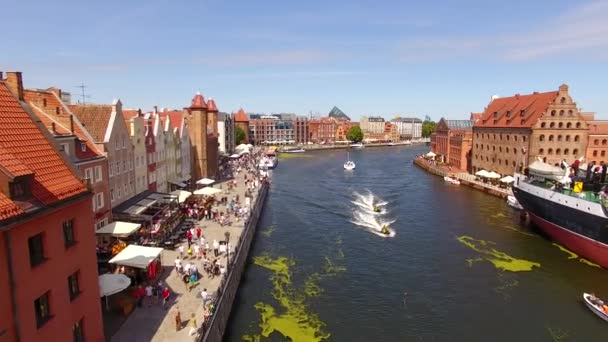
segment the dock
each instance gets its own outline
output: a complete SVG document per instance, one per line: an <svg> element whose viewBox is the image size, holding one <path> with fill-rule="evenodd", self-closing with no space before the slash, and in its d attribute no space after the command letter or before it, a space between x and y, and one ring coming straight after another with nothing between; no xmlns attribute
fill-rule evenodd
<svg viewBox="0 0 608 342"><path fill-rule="evenodd" d="M135 309L112 338L111 342L119 342L205 341L214 342L222 339L239 285L259 217L262 212L269 185L268 183L262 183L253 193L250 215L246 221L237 222L233 221L231 225L222 227L218 222L203 220L199 221L204 237L211 247L213 240L225 240L225 233L229 231L231 245L235 246L234 253L229 256L231 266L224 276L209 277L205 274L190 292L176 272L174 261L179 254L178 250L164 250L161 259L164 272L161 278L171 292L171 298L167 309L163 309L161 303L156 303L149 307L145 304ZM206 288L214 305L213 314L207 318L205 329L201 328L203 321L203 302L199 292ZM230 199L238 194L243 200L246 188L243 182L238 182L238 186L231 191L226 190L218 196L226 196ZM189 319L193 313L196 318L198 333L194 336L189 335ZM201 259L184 257L183 264L190 262L196 265L200 273L204 273ZM183 321L181 328L176 330L175 313L178 307ZM224 266L228 262L225 254L218 257ZM212 249L207 255L207 259L214 260ZM186 240L181 242L187 248ZM220 211L225 210L224 206L220 206Z"/></svg>
<svg viewBox="0 0 608 342"><path fill-rule="evenodd" d="M511 190L507 188L504 188L477 180L475 175L464 172L451 171L443 167L432 164L427 160L423 158L416 158L413 160L413 164L437 176L444 177L449 174L458 178L462 185L465 185L497 197L504 198L512 194Z"/></svg>

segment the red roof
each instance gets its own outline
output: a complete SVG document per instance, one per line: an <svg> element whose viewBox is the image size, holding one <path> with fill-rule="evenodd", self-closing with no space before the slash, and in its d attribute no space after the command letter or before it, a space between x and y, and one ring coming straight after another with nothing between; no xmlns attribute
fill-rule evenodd
<svg viewBox="0 0 608 342"><path fill-rule="evenodd" d="M559 93L556 90L551 92L536 93L525 95L517 95L509 97L497 98L491 101L479 120L475 122L474 127L530 127L535 124L542 114L546 112L550 103L554 102Z"/></svg>
<svg viewBox="0 0 608 342"><path fill-rule="evenodd" d="M218 112L217 106L212 98L211 98L207 101L208 111L213 112Z"/></svg>
<svg viewBox="0 0 608 342"><path fill-rule="evenodd" d="M70 105L69 107L92 137L95 143L103 143L110 119L112 111L112 105Z"/></svg>
<svg viewBox="0 0 608 342"><path fill-rule="evenodd" d="M207 109L207 105L205 102L203 95L199 93L197 93L193 99L190 108L193 109Z"/></svg>
<svg viewBox="0 0 608 342"><path fill-rule="evenodd" d="M470 115L470 120L475 122L482 118L483 114L484 113L473 113L473 111Z"/></svg>
<svg viewBox="0 0 608 342"><path fill-rule="evenodd" d="M249 120L248 116L242 108L241 107L235 116L235 122L248 122Z"/></svg>
<svg viewBox="0 0 608 342"><path fill-rule="evenodd" d="M55 135L72 134L76 136L80 141L85 143L87 147L86 151L78 150L78 156L82 159L94 158L103 155L97 149L87 134L82 128L82 124L77 117L73 116L74 126L74 132L70 132L72 124L70 121L71 112L67 110L65 106L61 103L59 99L53 92L37 90L24 90L24 98L32 108L33 112L48 130ZM53 133L53 122L55 125ZM44 105L46 102L46 108Z"/></svg>
<svg viewBox="0 0 608 342"><path fill-rule="evenodd" d="M32 195L43 204L48 205L88 191L84 185L67 165L59 153L43 133L33 119L24 109L11 92L5 82L0 82L0 168L16 175L21 174L34 173L32 184ZM17 204L3 194L0 198L0 219L5 219L13 217L23 212L17 208Z"/></svg>
<svg viewBox="0 0 608 342"><path fill-rule="evenodd" d="M184 115L183 111L175 110L167 110L159 112L160 118L164 118L169 117L169 120L173 128L178 130L181 128L184 116Z"/></svg>

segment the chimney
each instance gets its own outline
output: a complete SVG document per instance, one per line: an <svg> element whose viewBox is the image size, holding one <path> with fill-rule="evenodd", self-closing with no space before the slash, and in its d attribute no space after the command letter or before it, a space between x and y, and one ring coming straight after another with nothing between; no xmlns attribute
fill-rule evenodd
<svg viewBox="0 0 608 342"><path fill-rule="evenodd" d="M20 72L7 72L6 79L7 84L9 88L18 99L19 101L23 101L24 99L22 77L22 73Z"/></svg>
<svg viewBox="0 0 608 342"><path fill-rule="evenodd" d="M52 122L51 125L52 132L55 136L57 134L56 130L56 126L55 122Z"/></svg>
<svg viewBox="0 0 608 342"><path fill-rule="evenodd" d="M141 109L142 108L138 109L138 117L142 117L143 115Z"/></svg>
<svg viewBox="0 0 608 342"><path fill-rule="evenodd" d="M0 81L4 80L3 74L4 73L0 71Z"/></svg>
<svg viewBox="0 0 608 342"><path fill-rule="evenodd" d="M70 130L73 135L74 132L74 120L73 115L70 115Z"/></svg>
<svg viewBox="0 0 608 342"><path fill-rule="evenodd" d="M155 105L154 108L154 114L158 114L158 106Z"/></svg>

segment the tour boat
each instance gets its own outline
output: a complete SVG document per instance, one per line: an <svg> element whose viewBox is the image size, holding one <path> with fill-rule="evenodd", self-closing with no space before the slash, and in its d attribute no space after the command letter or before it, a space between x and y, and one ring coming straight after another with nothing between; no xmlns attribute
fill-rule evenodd
<svg viewBox="0 0 608 342"><path fill-rule="evenodd" d="M602 307L595 303L591 295L587 293L583 293L583 299L587 307L594 313L605 321L608 321L608 314L604 311ZM600 300L596 296L595 300Z"/></svg>
<svg viewBox="0 0 608 342"><path fill-rule="evenodd" d="M282 149L281 153L302 153L306 152L303 148L299 147L289 147Z"/></svg>
<svg viewBox="0 0 608 342"><path fill-rule="evenodd" d="M455 185L460 185L460 183L459 179L454 176L444 176L444 181L447 183Z"/></svg>
<svg viewBox="0 0 608 342"><path fill-rule="evenodd" d="M389 145L387 146L393 146L397 145L393 142L391 142L387 144Z"/></svg>
<svg viewBox="0 0 608 342"><path fill-rule="evenodd" d="M356 166L354 162L350 160L350 155L348 152L348 160L345 164L344 162L344 169L347 170L354 170Z"/></svg>
<svg viewBox="0 0 608 342"><path fill-rule="evenodd" d="M365 147L362 143L359 143L350 145L352 148L360 149Z"/></svg>
<svg viewBox="0 0 608 342"><path fill-rule="evenodd" d="M507 204L510 206L519 210L522 210L523 208L521 205L514 196L508 195L507 198Z"/></svg>
<svg viewBox="0 0 608 342"><path fill-rule="evenodd" d="M541 230L552 239L577 254L598 264L604 268L608 268L608 210L606 206L606 200L597 195L605 180L608 165L602 165L603 172L593 174L593 163L584 170L577 164L564 169L547 164L540 161L535 161L528 166L528 176L516 173L512 188L514 196L528 214L531 221ZM569 188L570 178L570 172L580 171L574 179L574 186Z"/></svg>

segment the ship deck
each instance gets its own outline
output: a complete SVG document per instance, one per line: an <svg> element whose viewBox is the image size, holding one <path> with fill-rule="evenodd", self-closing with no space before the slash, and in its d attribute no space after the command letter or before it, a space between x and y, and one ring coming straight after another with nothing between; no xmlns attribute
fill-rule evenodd
<svg viewBox="0 0 608 342"><path fill-rule="evenodd" d="M596 195L593 191L589 191L575 192L569 188L563 188L560 192L563 194L568 195L575 198L586 200L592 202L601 204L605 206L608 204L605 199L601 199L599 195ZM553 189L555 185L554 182L534 180L531 184L548 189Z"/></svg>

